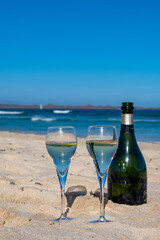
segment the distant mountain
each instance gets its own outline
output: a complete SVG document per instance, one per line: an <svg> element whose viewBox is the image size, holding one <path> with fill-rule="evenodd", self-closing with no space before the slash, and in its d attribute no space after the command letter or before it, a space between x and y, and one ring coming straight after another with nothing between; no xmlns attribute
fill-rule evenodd
<svg viewBox="0 0 160 240"><path fill-rule="evenodd" d="M67 106L63 105L61 106L53 104L46 104L48 105L44 105L43 108L44 109L119 109L122 107L118 106L112 106L108 105L104 106L98 105L100 106L94 106L89 104L87 105L79 105L75 106L71 105L65 105ZM37 104L31 105L23 105L7 104L0 104L0 109L39 109L43 106L42 105L35 105ZM140 107L135 107L135 109L160 109L160 106L159 108L147 107L148 108Z"/></svg>
<svg viewBox="0 0 160 240"><path fill-rule="evenodd" d="M41 107L38 105L22 105L8 104L0 104L0 109L38 109Z"/></svg>
<svg viewBox="0 0 160 240"><path fill-rule="evenodd" d="M49 109L118 109L121 107L115 107L107 105L108 106L94 106L89 104L87 105L83 105L85 106L81 105L73 106L74 105L61 106L50 104L46 105L42 108Z"/></svg>
<svg viewBox="0 0 160 240"><path fill-rule="evenodd" d="M118 109L121 107L114 107L109 105L103 106L94 106L89 104L84 106L80 105L75 106L71 105L65 105L67 106L63 105L61 106L53 104L48 104L43 106L43 109ZM3 109L39 109L40 107L40 105L23 105L7 104L0 104L0 108Z"/></svg>

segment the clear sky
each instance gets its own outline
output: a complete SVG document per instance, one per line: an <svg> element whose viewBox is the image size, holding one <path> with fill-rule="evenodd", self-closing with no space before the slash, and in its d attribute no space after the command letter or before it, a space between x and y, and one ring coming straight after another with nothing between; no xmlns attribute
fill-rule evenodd
<svg viewBox="0 0 160 240"><path fill-rule="evenodd" d="M62 105L62 104L83 105L87 104L100 105L105 105L109 104L115 106L120 105L122 101L133 101L136 106L149 106L160 107L160 1L154 0L83 0L6 0L0 3L0 103L29 104L46 104L50 103Z"/></svg>

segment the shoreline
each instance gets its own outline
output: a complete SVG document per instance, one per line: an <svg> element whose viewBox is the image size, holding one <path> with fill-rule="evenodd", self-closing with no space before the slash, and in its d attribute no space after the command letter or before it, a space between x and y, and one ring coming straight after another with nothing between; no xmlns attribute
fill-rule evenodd
<svg viewBox="0 0 160 240"><path fill-rule="evenodd" d="M15 134L13 133L18 134L25 134L29 135L42 136L46 136L46 133L42 133L28 132L14 131L9 131L3 130L5 131L1 130L0 129L0 134L1 132L4 133L11 133ZM156 142L152 141L136 141L139 143L146 143L150 144L148 143L152 144L156 143L154 144L160 144L160 140L159 142L154 141ZM86 137L83 137L77 136L77 139L84 139L85 141Z"/></svg>

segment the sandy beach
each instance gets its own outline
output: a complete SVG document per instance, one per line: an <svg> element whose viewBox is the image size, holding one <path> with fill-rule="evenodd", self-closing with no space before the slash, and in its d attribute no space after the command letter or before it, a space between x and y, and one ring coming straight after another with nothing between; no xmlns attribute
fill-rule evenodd
<svg viewBox="0 0 160 240"><path fill-rule="evenodd" d="M138 143L146 161L148 173L148 203L140 206L131 206L115 204L110 201L106 204L105 210L107 219L111 220L111 223L93 224L88 222L98 219L99 213L99 198L90 194L91 190L93 193L99 188L97 178L93 162L86 149L85 143L85 139L78 139L78 147L74 157L70 165L66 186L66 190L69 194L67 198L68 212L68 217L73 217L74 221L60 223L51 221L60 215L60 190L55 168L51 159L47 152L45 145L45 136L39 135L16 133L0 132L0 230L0 240L52 240L56 240L60 239L73 240L103 239L116 240L126 239L133 240L156 240L160 239L160 143Z"/></svg>

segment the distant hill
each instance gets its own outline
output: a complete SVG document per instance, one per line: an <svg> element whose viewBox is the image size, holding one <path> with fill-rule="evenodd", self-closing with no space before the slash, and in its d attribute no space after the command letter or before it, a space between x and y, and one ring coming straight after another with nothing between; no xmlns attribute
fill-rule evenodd
<svg viewBox="0 0 160 240"><path fill-rule="evenodd" d="M65 105L67 106L63 105L61 106L53 104L48 104L43 106L43 109L118 109L121 107L114 107L109 105L103 106L98 106L88 105L90 104L83 106L79 105L75 106L71 105ZM38 105L23 105L7 104L0 104L0 109L38 109L41 107Z"/></svg>
<svg viewBox="0 0 160 240"><path fill-rule="evenodd" d="M43 106L43 109L119 109L122 107L118 106L112 106L108 105L104 106L98 105L100 106L94 106L89 104L87 105L79 105L75 106L71 105L65 105L67 106L63 105L61 106L53 104L48 104ZM31 105L23 105L7 104L0 104L0 109L40 109L40 105L35 105L37 104ZM135 109L160 109L160 106L159 108L147 107L148 108L140 107L135 107Z"/></svg>
<svg viewBox="0 0 160 240"><path fill-rule="evenodd" d="M22 105L8 104L0 104L0 109L38 109L41 107L38 105Z"/></svg>

